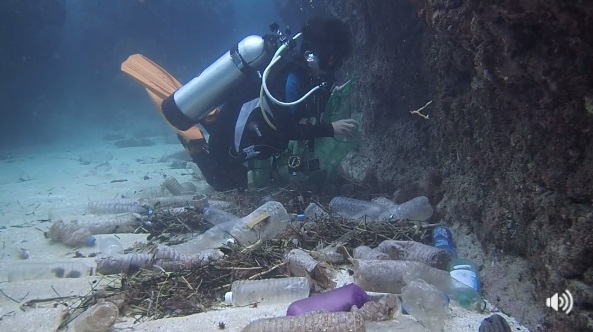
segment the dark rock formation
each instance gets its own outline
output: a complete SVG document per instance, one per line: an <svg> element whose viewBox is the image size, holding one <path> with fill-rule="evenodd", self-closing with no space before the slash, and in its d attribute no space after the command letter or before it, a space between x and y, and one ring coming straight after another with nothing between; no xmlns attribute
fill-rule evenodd
<svg viewBox="0 0 593 332"><path fill-rule="evenodd" d="M352 176L361 180L371 172L379 187L397 189L395 199L399 201L425 193L438 207L435 220L468 225L481 241L489 260L502 251L506 257L526 258L527 267L516 280L510 280L507 294L494 294L484 285L489 300L534 330L575 331L593 328L593 163L593 35L593 4L584 1L518 0L392 0L323 1L329 11L350 21L356 37L356 55L347 68L348 74L356 78L358 94L353 102L363 120L366 145L354 160L360 170ZM569 288L575 298L575 306L570 316L545 308L545 298ZM525 283L533 284L536 291L524 299L513 295L511 288ZM411 113L430 100L434 102L422 112L430 116L428 120ZM499 278L505 278L506 271L498 271Z"/></svg>

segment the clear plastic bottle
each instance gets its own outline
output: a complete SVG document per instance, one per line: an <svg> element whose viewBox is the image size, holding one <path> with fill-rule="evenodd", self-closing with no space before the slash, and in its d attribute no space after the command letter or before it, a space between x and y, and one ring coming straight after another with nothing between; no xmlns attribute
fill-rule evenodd
<svg viewBox="0 0 593 332"><path fill-rule="evenodd" d="M114 303L102 300L90 307L79 315L72 323L72 326L75 332L106 332L111 330L118 317L119 309Z"/></svg>
<svg viewBox="0 0 593 332"><path fill-rule="evenodd" d="M204 217L207 221L213 225L216 225L231 221L237 222L241 218L229 212L214 206L204 208L203 213Z"/></svg>
<svg viewBox="0 0 593 332"><path fill-rule="evenodd" d="M354 281L366 290L371 291L378 292L399 293L408 281L421 279L432 285L442 292L446 293L449 297L461 306L471 310L478 309L478 306L482 304L482 299L478 291L455 279L446 271L431 267L421 262L411 261L385 260L354 260Z"/></svg>
<svg viewBox="0 0 593 332"><path fill-rule="evenodd" d="M276 201L268 201L248 215L242 218L233 228L230 233L241 245L247 246L260 240L268 240L273 238L278 234L286 229L290 222L290 217L283 205Z"/></svg>
<svg viewBox="0 0 593 332"><path fill-rule="evenodd" d="M234 239L230 232L241 219L237 220L232 220L213 226L205 232L195 237L190 239L184 243L171 246L175 249L182 253L189 255L195 254L203 250L217 248L234 243Z"/></svg>
<svg viewBox="0 0 593 332"><path fill-rule="evenodd" d="M310 203L304 211L304 214L306 218L312 220L316 220L327 217L329 216L327 212L316 203Z"/></svg>
<svg viewBox="0 0 593 332"><path fill-rule="evenodd" d="M124 253L124 249L119 240L114 237L109 237L102 239L100 242L100 251L102 256L106 257L111 256L120 255Z"/></svg>
<svg viewBox="0 0 593 332"><path fill-rule="evenodd" d="M329 312L327 313L321 313L311 314L294 317L290 316L284 317L264 318L253 321L240 331L244 332L310 332L314 331L335 332L366 332L364 318L359 313L351 312Z"/></svg>
<svg viewBox="0 0 593 332"><path fill-rule="evenodd" d="M26 280L35 280L61 278L80 278L94 275L94 268L79 260L70 260L68 261L56 261L52 262L44 261L21 261L13 263L4 267L0 275L2 281L12 282Z"/></svg>
<svg viewBox="0 0 593 332"><path fill-rule="evenodd" d="M329 207L331 211L347 219L354 220L365 217L369 220L376 220L386 212L386 206L368 201L361 200L347 197L337 196L330 201Z"/></svg>
<svg viewBox="0 0 593 332"><path fill-rule="evenodd" d="M425 196L419 196L410 200L399 205L396 205L390 208L387 208L384 212L380 217L380 219L389 220L399 220L403 219L418 220L422 221L427 219L431 217L433 213L433 209L427 197Z"/></svg>
<svg viewBox="0 0 593 332"><path fill-rule="evenodd" d="M297 300L308 297L310 290L310 285L308 279L304 277L290 277L288 278L254 280L239 280L232 283L231 287L231 291L225 294L225 302L231 303L235 306L243 306L255 303L267 304L291 302Z"/></svg>
<svg viewBox="0 0 593 332"><path fill-rule="evenodd" d="M405 278L406 282L415 279L421 279L434 286L441 291L445 293L453 300L459 304L459 305L468 309L479 309L478 306L482 303L482 299L477 289L471 287L462 282L459 281L450 274L444 271L419 263L415 268L407 271Z"/></svg>
<svg viewBox="0 0 593 332"><path fill-rule="evenodd" d="M410 281L402 290L402 305L406 311L417 319L431 332L441 332L443 328L445 319L447 318L448 310L448 301L447 297L444 293L433 286L420 279Z"/></svg>
<svg viewBox="0 0 593 332"><path fill-rule="evenodd" d="M380 204L387 207L388 208L392 208L398 206L398 204L394 203L392 200L385 197L379 196L381 197L376 197L371 200L371 202L375 203Z"/></svg>
<svg viewBox="0 0 593 332"><path fill-rule="evenodd" d="M355 284L349 284L344 286L330 290L320 294L293 302L287 309L287 316L296 316L318 311L333 312L350 311L353 305L360 308L367 302L370 300L369 296L362 288Z"/></svg>

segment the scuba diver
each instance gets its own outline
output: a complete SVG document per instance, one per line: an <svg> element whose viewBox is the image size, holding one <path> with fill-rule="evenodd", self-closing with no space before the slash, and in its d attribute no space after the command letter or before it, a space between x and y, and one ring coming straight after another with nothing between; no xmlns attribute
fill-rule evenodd
<svg viewBox="0 0 593 332"><path fill-rule="evenodd" d="M130 57L122 66L122 70L144 85L155 104L167 121L177 130L180 140L202 173L208 184L218 191L237 189L242 190L248 187L248 162L252 160L272 160L273 169L280 154L288 149L289 141L307 141L307 149L314 150L314 140L321 137L350 136L358 130L358 123L352 119L344 119L328 123L319 122L336 82L335 75L352 51L352 36L347 24L336 18L322 18L316 17L307 21L299 34L292 38L280 32L276 23L271 26L273 34L247 37L186 85L182 86L161 68L146 58ZM154 86L157 79L163 79L163 74L169 75L168 80ZM207 142L200 133L204 129L209 135ZM296 51L296 38L302 38L300 47Z"/></svg>

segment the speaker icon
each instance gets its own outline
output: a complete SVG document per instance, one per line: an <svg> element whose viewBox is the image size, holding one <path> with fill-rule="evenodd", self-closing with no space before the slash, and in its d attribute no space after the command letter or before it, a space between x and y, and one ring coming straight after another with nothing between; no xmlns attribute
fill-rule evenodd
<svg viewBox="0 0 593 332"><path fill-rule="evenodd" d="M557 311L562 311L568 314L571 312L574 303L572 295L567 289L565 292L560 294L556 293L552 296L546 299L546 306L551 308Z"/></svg>

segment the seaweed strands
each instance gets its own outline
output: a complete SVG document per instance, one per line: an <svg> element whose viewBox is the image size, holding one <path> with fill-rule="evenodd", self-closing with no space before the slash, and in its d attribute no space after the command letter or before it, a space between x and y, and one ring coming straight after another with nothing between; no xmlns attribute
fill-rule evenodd
<svg viewBox="0 0 593 332"><path fill-rule="evenodd" d="M225 292L230 290L232 282L236 280L251 280L263 278L275 278L288 276L283 258L286 249L278 245L269 245L269 240L247 252L242 252L240 246L234 246L228 249L226 256L219 260L208 264L193 267L180 265L178 270L168 270L166 265L155 266L151 269L141 269L134 273L126 275L122 282L124 295L133 315L139 315L141 319L147 318L154 319L172 316L182 316L196 313L211 309ZM178 253L160 249L161 254L175 258Z"/></svg>
<svg viewBox="0 0 593 332"><path fill-rule="evenodd" d="M362 245L374 247L385 240L410 240L425 243L429 243L430 237L430 231L420 227L413 223L402 222L395 224L388 222L379 222L355 224L339 216L318 218L300 225L294 232L301 248L310 250L314 249L321 243L328 244L339 240L343 240L343 245L349 250Z"/></svg>

